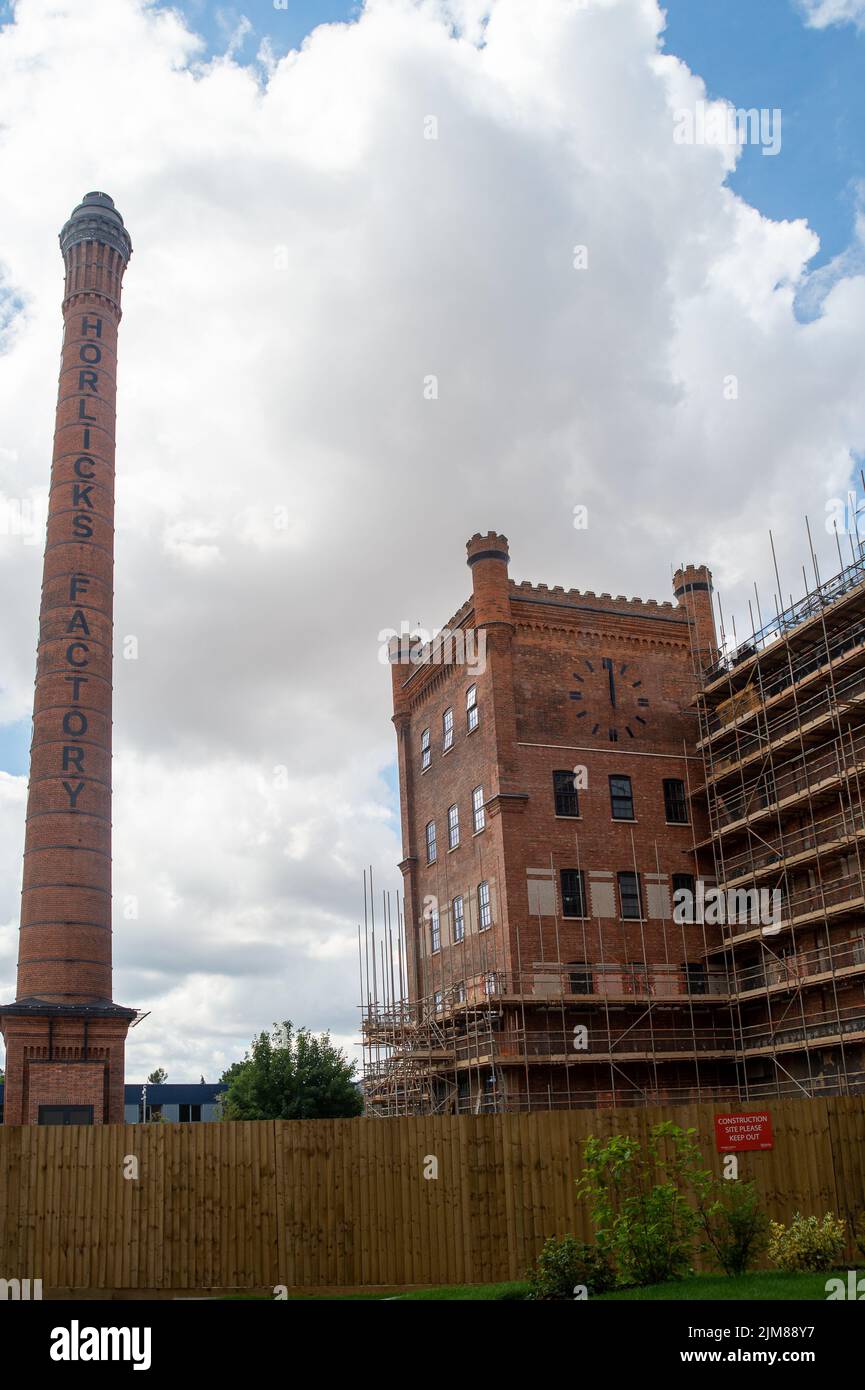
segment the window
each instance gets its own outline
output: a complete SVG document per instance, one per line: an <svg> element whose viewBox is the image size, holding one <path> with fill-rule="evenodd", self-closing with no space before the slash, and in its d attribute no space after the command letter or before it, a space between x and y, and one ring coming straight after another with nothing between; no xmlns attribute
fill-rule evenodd
<svg viewBox="0 0 865 1390"><path fill-rule="evenodd" d="M439 910L435 908L431 910L430 921L430 932L431 952L434 954L441 950L441 941L440 918Z"/></svg>
<svg viewBox="0 0 865 1390"><path fill-rule="evenodd" d="M672 884L673 892L680 891L687 891L693 896L695 888L695 880L693 875L689 873L678 873L672 875Z"/></svg>
<svg viewBox="0 0 865 1390"><path fill-rule="evenodd" d="M688 812L684 782L679 779L664 779L663 784L666 822L677 824L688 824Z"/></svg>
<svg viewBox="0 0 865 1390"><path fill-rule="evenodd" d="M569 990L571 994L588 995L593 994L593 976L590 966L583 962L572 962L569 967Z"/></svg>
<svg viewBox="0 0 865 1390"><path fill-rule="evenodd" d="M555 815L575 818L579 816L579 808L578 795L575 785L575 773L570 770L559 770L553 772Z"/></svg>
<svg viewBox="0 0 865 1390"><path fill-rule="evenodd" d="M443 751L446 751L452 747L453 743L453 708L448 708L443 715Z"/></svg>
<svg viewBox="0 0 865 1390"><path fill-rule="evenodd" d="M684 966L687 994L704 995L708 993L708 980L706 966L704 962L686 962Z"/></svg>
<svg viewBox="0 0 865 1390"><path fill-rule="evenodd" d="M496 972L490 972L485 975L485 992L487 997L496 995L498 991L498 982Z"/></svg>
<svg viewBox="0 0 865 1390"><path fill-rule="evenodd" d="M463 941L465 936L464 905L463 897L461 895L454 898L452 903L453 913L453 939L455 943Z"/></svg>
<svg viewBox="0 0 865 1390"><path fill-rule="evenodd" d="M480 930L488 929L491 925L491 913L490 892L489 883L485 881L479 885L477 892L478 898L479 920L479 926Z"/></svg>
<svg viewBox="0 0 865 1390"><path fill-rule="evenodd" d="M459 843L459 819L458 806L455 804L448 809L448 839L449 849L453 849L457 847Z"/></svg>
<svg viewBox="0 0 865 1390"><path fill-rule="evenodd" d="M473 825L475 833L482 831L485 827L485 819L484 798L483 789L479 786L474 789L472 793Z"/></svg>
<svg viewBox="0 0 865 1390"><path fill-rule="evenodd" d="M436 831L435 822L433 821L426 825L426 839L427 863L431 863L435 862L437 857L436 840Z"/></svg>
<svg viewBox="0 0 865 1390"><path fill-rule="evenodd" d="M567 918L586 918L585 903L585 888L583 871L574 869L563 869L560 875L563 916Z"/></svg>
<svg viewBox="0 0 865 1390"><path fill-rule="evenodd" d="M476 686L472 685L467 691L466 695L467 729L470 732L477 728L479 720L479 712L477 704L477 695Z"/></svg>
<svg viewBox="0 0 865 1390"><path fill-rule="evenodd" d="M758 801L761 806L770 806L777 800L777 793L773 769L768 769L758 776L756 791Z"/></svg>
<svg viewBox="0 0 865 1390"><path fill-rule="evenodd" d="M455 1004L462 1004L466 1002L467 997L465 981L459 981L454 987L453 998Z"/></svg>
<svg viewBox="0 0 865 1390"><path fill-rule="evenodd" d="M440 990L434 992L434 1010L436 1014L441 1014L443 1010L443 992Z"/></svg>
<svg viewBox="0 0 865 1390"><path fill-rule="evenodd" d="M162 1114L162 1104L146 1104L139 1102L138 1110L139 1114L139 1121L143 1123L155 1119L160 1119Z"/></svg>
<svg viewBox="0 0 865 1390"><path fill-rule="evenodd" d="M38 1124L43 1125L58 1125L62 1126L77 1125L93 1125L93 1105L71 1106L40 1105L38 1109Z"/></svg>
<svg viewBox="0 0 865 1390"><path fill-rule="evenodd" d="M618 879L621 918L626 919L640 919L642 915L642 907L639 875L632 872L619 872Z"/></svg>
<svg viewBox="0 0 865 1390"><path fill-rule="evenodd" d="M695 897L695 879L693 875L688 873L672 874L673 910L673 921L678 924L692 923L696 920Z"/></svg>
<svg viewBox="0 0 865 1390"><path fill-rule="evenodd" d="M617 820L634 820L634 806L632 789L630 777L617 775L609 777L612 817Z"/></svg>
<svg viewBox="0 0 865 1390"><path fill-rule="evenodd" d="M421 740L422 771L430 766L431 760L430 731L428 728L422 731Z"/></svg>
<svg viewBox="0 0 865 1390"><path fill-rule="evenodd" d="M181 1103L179 1106L179 1122L183 1123L190 1122L201 1122L201 1104Z"/></svg>

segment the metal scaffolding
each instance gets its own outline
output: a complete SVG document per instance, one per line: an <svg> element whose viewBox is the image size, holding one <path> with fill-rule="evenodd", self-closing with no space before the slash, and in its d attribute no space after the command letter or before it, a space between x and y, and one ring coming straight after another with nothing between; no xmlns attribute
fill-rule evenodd
<svg viewBox="0 0 865 1390"><path fill-rule="evenodd" d="M781 611L776 597L776 618L753 629L745 643L726 643L699 674L700 747L706 776L694 795L705 804L711 834L697 849L724 890L766 889L778 895L779 921L770 928L733 924L725 929L725 941L707 957L727 970L735 1003L736 1051L741 1093L749 1099L777 1094L847 1094L865 1091L865 880L861 855L865 827L860 776L865 768L865 566L860 545L852 546L852 562L824 583L811 546L814 582L802 599Z"/></svg>

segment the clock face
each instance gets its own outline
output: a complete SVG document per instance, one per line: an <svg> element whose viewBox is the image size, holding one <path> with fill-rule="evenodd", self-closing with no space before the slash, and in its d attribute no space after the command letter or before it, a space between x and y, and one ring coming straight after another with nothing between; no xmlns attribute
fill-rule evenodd
<svg viewBox="0 0 865 1390"><path fill-rule="evenodd" d="M636 667L631 663L608 657L590 659L582 659L580 670L573 670L572 675L578 686L569 692L569 698L580 706L577 712L577 719L586 721L583 726L590 734L607 738L612 742L637 738L647 728L650 702L643 692L643 682Z"/></svg>

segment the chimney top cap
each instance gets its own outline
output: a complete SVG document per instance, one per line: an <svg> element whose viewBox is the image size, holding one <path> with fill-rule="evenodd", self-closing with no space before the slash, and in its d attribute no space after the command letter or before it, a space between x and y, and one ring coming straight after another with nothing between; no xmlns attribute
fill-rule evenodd
<svg viewBox="0 0 865 1390"><path fill-rule="evenodd" d="M125 227L123 218L110 195L100 191L92 191L85 194L80 203L75 207L60 233L61 252L65 255L71 247L83 241L93 240L107 245L118 251L127 262L132 253L131 239Z"/></svg>

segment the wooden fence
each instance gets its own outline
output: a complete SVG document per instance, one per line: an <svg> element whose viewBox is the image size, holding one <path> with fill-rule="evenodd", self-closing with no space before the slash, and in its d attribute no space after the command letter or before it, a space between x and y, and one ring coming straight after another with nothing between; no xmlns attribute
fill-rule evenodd
<svg viewBox="0 0 865 1390"><path fill-rule="evenodd" d="M645 1132L661 1118L696 1128L707 1163L719 1172L721 1160L714 1147L714 1117L724 1107L702 1104L677 1108L494 1116L347 1120L341 1121L128 1125L86 1128L0 1127L0 1278L42 1278L44 1290L154 1290L257 1289L485 1282L520 1277L550 1234L591 1234L573 1188L585 1136ZM755 1178L772 1217L787 1220L794 1211L851 1215L865 1208L865 1098L773 1101L744 1111L769 1110L774 1128L773 1150L739 1155L740 1178ZM432 1157L438 1161L438 1177L425 1177Z"/></svg>

